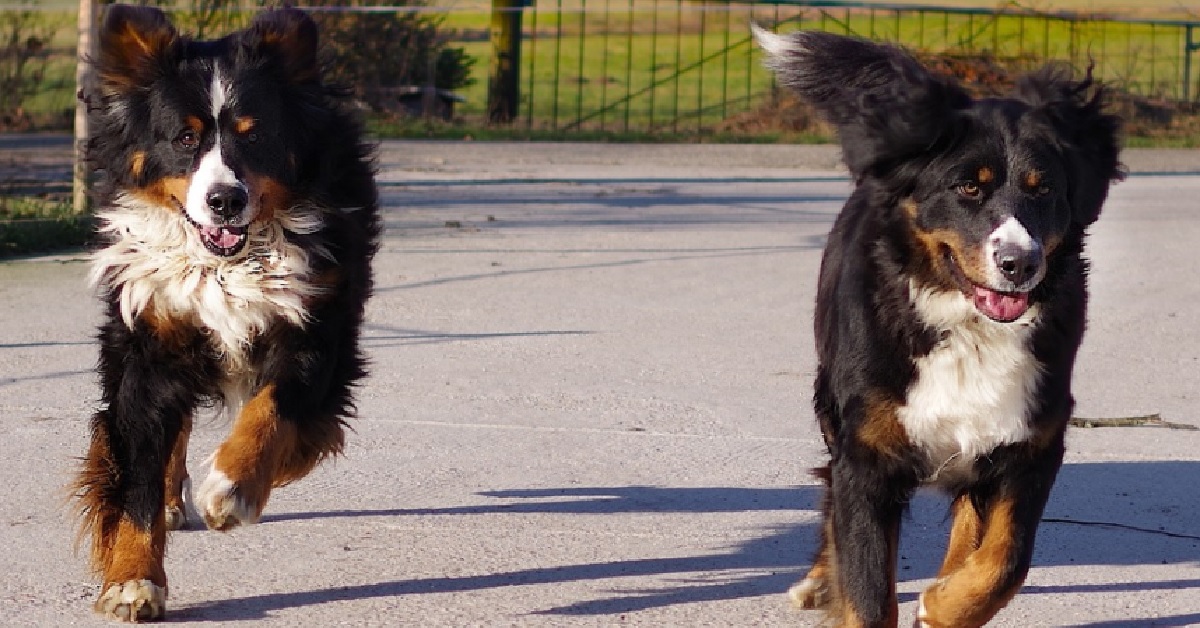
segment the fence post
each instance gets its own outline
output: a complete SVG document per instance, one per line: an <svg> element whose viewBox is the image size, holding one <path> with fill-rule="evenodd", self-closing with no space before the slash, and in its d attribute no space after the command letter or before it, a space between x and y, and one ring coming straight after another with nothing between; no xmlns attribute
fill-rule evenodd
<svg viewBox="0 0 1200 628"><path fill-rule="evenodd" d="M1189 23L1185 27L1185 37L1183 73L1183 87L1182 94L1184 102L1190 102L1191 75L1192 55L1195 51L1200 50L1200 42L1194 41L1193 36L1194 28L1198 25Z"/></svg>
<svg viewBox="0 0 1200 628"><path fill-rule="evenodd" d="M506 124L516 120L520 98L520 83L519 79L522 17L525 0L492 0L491 33L492 54L490 65L487 109L489 122Z"/></svg>
<svg viewBox="0 0 1200 628"><path fill-rule="evenodd" d="M73 210L75 214L85 214L89 208L90 174L86 158L86 145L90 132L88 121L88 99L91 95L91 81L92 75L90 63L95 54L96 26L98 11L103 0L79 0L77 52L75 80L77 93L74 123L73 184Z"/></svg>

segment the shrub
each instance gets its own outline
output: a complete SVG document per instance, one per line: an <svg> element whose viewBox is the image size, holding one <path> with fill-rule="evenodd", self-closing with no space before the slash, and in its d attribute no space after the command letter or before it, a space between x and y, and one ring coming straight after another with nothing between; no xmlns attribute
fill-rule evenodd
<svg viewBox="0 0 1200 628"><path fill-rule="evenodd" d="M357 98L376 110L385 109L397 86L432 86L451 91L471 84L470 70L475 60L467 56L461 48L453 48L448 45L449 33L442 29L442 18L415 11L349 11L323 11L312 14L321 28L324 45L331 55L330 66L333 78L353 89ZM320 3L351 9L398 4L393 0L327 0ZM406 5L415 8L424 6L423 0L408 0Z"/></svg>

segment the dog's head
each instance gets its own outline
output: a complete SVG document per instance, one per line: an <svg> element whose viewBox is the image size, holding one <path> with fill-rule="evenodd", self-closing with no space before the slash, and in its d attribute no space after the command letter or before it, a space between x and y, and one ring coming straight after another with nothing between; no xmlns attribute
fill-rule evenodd
<svg viewBox="0 0 1200 628"><path fill-rule="evenodd" d="M756 35L781 83L794 90L838 128L845 163L858 182L873 181L887 198L881 202L911 229L915 256L937 287L962 290L982 314L1002 323L1019 319L1031 306L1030 294L1043 279L1056 248L1097 219L1111 181L1120 179L1118 119L1105 112L1105 91L1088 76L1076 81L1069 70L1052 66L1024 78L1012 98L973 99L954 81L936 76L898 47L820 32L799 32L783 37L756 28Z"/></svg>
<svg viewBox="0 0 1200 628"><path fill-rule="evenodd" d="M305 161L312 161L313 113L321 108L308 105L322 98L315 23L302 11L287 8L262 12L247 29L215 41L195 41L179 35L162 11L149 7L114 5L108 7L101 27L96 67L102 99L98 127L90 146L116 190L172 212L181 212L209 253L222 257L236 257L246 245L248 226L292 206L296 184L304 178Z"/></svg>

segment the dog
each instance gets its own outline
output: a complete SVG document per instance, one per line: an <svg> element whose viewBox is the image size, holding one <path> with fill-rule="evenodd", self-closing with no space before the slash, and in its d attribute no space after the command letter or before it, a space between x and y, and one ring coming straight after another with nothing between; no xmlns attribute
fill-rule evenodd
<svg viewBox="0 0 1200 628"><path fill-rule="evenodd" d="M1021 79L1012 97L975 99L952 79L936 76L900 48L811 30L780 36L756 27L755 34L781 84L797 93L836 128L854 187L829 234L820 269L814 323L818 362L813 405L831 460L816 472L827 484L819 549L807 576L788 592L799 607L824 609L838 626L897 626L896 559L901 518L913 492L926 485L949 493L953 518L947 552L935 582L920 595L915 625L940 628L982 626L1015 596L1029 570L1037 526L1064 455L1064 434L1073 406L1071 370L1085 330L1087 261L1082 257L1086 229L1098 218L1111 183L1123 177L1119 156L1120 119L1107 111L1107 92L1089 73L1078 79L1068 68L1050 65Z"/></svg>
<svg viewBox="0 0 1200 628"><path fill-rule="evenodd" d="M98 83L89 156L98 167L98 233L104 244L94 255L92 279L104 303L104 318L99 327L101 404L91 421L91 442L74 487L82 523L81 537L91 537L91 563L103 581L95 611L132 622L163 618L169 582L162 566L168 531L187 526L187 448L194 412L218 404L234 419L229 436L212 455L209 473L195 494L195 507L209 528L223 531L258 521L272 489L305 476L318 462L343 450L343 424L354 413L353 388L367 373L358 338L372 284L371 262L380 236L373 152L347 99L347 91L323 80L316 22L296 8L260 12L246 29L209 42L181 36L163 13L151 7L112 5L103 16L94 66Z"/></svg>

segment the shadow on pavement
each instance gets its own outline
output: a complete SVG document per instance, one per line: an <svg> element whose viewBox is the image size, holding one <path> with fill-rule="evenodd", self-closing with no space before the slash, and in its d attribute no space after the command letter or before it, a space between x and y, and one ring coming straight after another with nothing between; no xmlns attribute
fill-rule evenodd
<svg viewBox="0 0 1200 628"><path fill-rule="evenodd" d="M182 608L173 616L178 619L224 621L265 617L273 609L377 597L470 591L509 586L548 584L621 577L680 574L678 586L620 591L604 599L585 600L539 612L548 615L611 615L670 605L780 593L801 576L816 542L815 525L804 524L769 530L764 536L730 548L727 552L686 557L645 558L528 569L484 575L391 581L330 589L282 593L216 601ZM1200 560L1200 461L1078 463L1064 466L1040 530L1033 568L1066 565L1151 565L1188 562ZM657 513L711 513L749 511L817 510L822 488L815 486L788 488L684 488L633 486L498 490L481 493L505 503L447 508L383 509L273 514L263 518L264 523L330 518L542 513L578 514ZM901 582L932 577L940 560L948 527L944 500L922 497L916 499L901 549ZM1164 581L1100 583L1026 586L1022 595L1098 593L1153 589L1200 588L1200 578ZM1185 615L1093 623L1086 626L1180 626L1195 623L1200 615ZM901 602L914 600L915 594L903 594Z"/></svg>
<svg viewBox="0 0 1200 628"><path fill-rule="evenodd" d="M173 610L172 619L196 621L228 621L263 618L276 609L378 597L471 591L498 587L545 584L624 577L680 574L679 586L651 590L637 589L605 599L585 601L540 612L549 615L609 615L675 604L737 598L782 592L801 576L799 567L805 563L815 538L815 526L804 524L771 530L767 535L717 553L685 557L645 558L528 569L485 575L391 581L321 590L271 594L202 603ZM486 492L482 495L520 501L486 506L469 506L441 509L394 509L281 514L264 516L264 524L301 519L374 516L495 514L504 513L612 514L617 513L710 513L752 511L811 510L817 507L821 488L812 485L793 488L682 488L635 486L631 487L518 490ZM731 571L746 571L740 574L723 573ZM710 577L696 575L712 572Z"/></svg>

